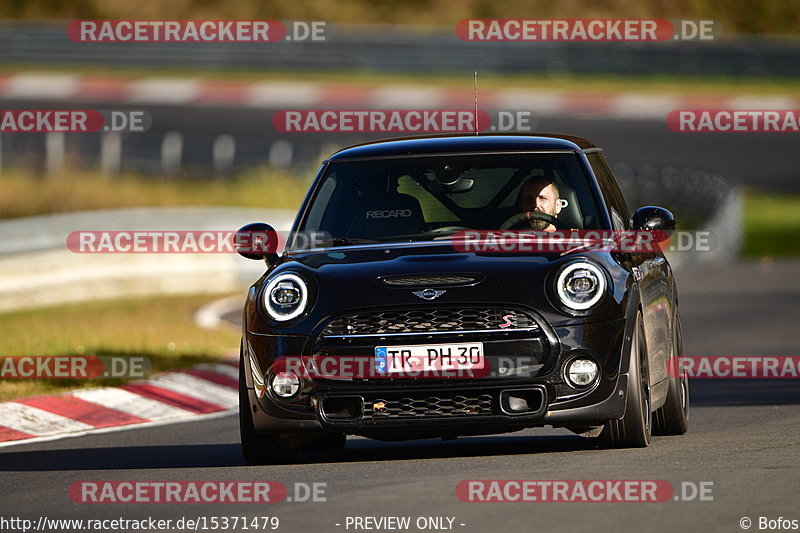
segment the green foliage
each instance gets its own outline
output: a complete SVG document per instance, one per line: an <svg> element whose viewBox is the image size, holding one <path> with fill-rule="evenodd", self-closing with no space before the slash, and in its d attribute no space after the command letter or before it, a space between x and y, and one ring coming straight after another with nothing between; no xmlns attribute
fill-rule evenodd
<svg viewBox="0 0 800 533"><path fill-rule="evenodd" d="M748 191L745 196L743 217L744 239L742 250L742 256L795 256L800 255L800 195L793 194L768 193L756 191Z"/></svg>

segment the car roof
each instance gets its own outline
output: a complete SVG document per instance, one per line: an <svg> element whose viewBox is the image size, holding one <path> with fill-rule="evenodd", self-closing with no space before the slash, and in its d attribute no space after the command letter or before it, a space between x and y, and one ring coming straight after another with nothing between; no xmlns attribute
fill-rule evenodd
<svg viewBox="0 0 800 533"><path fill-rule="evenodd" d="M527 134L514 133L506 134L493 133L489 134L470 135L460 134L410 137L380 140L356 145L337 152L327 160L332 161L355 158L409 156L437 153L523 152L534 151L601 151L593 143L580 137L570 135L545 133Z"/></svg>

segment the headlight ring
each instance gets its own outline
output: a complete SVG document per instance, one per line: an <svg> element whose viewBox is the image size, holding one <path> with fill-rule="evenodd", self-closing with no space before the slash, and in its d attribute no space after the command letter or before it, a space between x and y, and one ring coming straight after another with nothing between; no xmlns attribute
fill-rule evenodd
<svg viewBox="0 0 800 533"><path fill-rule="evenodd" d="M556 292L562 304L572 310L583 311L590 309L600 301L605 293L607 284L606 275L598 265L585 260L577 260L564 266L556 279Z"/></svg>
<svg viewBox="0 0 800 533"><path fill-rule="evenodd" d="M296 318L305 311L308 301L308 286L300 276L292 273L281 273L268 282L263 294L263 300L264 306L269 316L276 321L286 321Z"/></svg>

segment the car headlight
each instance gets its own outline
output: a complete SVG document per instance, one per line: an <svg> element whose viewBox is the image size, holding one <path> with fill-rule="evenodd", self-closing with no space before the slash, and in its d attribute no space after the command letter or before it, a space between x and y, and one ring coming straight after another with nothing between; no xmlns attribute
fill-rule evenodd
<svg viewBox="0 0 800 533"><path fill-rule="evenodd" d="M576 310L586 310L598 303L604 294L606 287L606 277L598 266L587 261L576 261L566 265L557 277L556 286L556 291L562 303L569 308Z"/></svg>
<svg viewBox="0 0 800 533"><path fill-rule="evenodd" d="M267 284L263 297L265 307L270 317L277 321L285 321L293 319L304 312L308 299L308 291L306 283L297 274L285 273L278 275Z"/></svg>

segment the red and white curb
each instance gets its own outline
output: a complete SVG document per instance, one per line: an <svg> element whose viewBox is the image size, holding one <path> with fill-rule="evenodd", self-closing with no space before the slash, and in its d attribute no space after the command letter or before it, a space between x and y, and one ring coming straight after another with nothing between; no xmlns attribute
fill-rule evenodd
<svg viewBox="0 0 800 533"><path fill-rule="evenodd" d="M0 403L0 447L130 428L196 420L203 417L223 416L232 413L238 406L238 361L231 360L220 363L198 365L188 369L159 373L149 379L130 383L117 388L111 387L75 390L64 394L29 397Z"/></svg>
<svg viewBox="0 0 800 533"><path fill-rule="evenodd" d="M471 85L462 89L418 86L376 87L357 85L276 81L262 82L224 81L157 77L137 79L110 76L25 73L0 76L0 98L32 101L95 102L145 106L151 104L167 105L226 106L279 109L337 109L355 108L362 109L471 109L474 105L474 95ZM800 109L800 99L778 96L747 95L732 97L701 95L678 96L650 94L602 92L570 92L529 89L481 89L479 93L479 108L486 110L528 110L539 116L579 117L664 120L670 111L681 109Z"/></svg>

